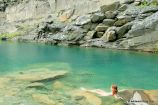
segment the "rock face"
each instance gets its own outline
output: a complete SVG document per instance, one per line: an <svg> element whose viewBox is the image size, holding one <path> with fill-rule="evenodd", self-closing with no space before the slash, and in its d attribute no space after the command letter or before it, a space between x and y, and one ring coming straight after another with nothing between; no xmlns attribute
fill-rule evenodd
<svg viewBox="0 0 158 105"><path fill-rule="evenodd" d="M157 30L156 26L157 28L158 17L157 19L158 15L158 12L156 12L156 13L148 17L142 21L138 22L137 22L133 25L131 29L127 35L127 37L133 37L145 35L149 35L149 33L153 33L151 32L155 33L153 32Z"/></svg>
<svg viewBox="0 0 158 105"><path fill-rule="evenodd" d="M122 0L118 1L112 0L110 3L106 0L98 0L100 1L92 0L87 1L83 0L48 0L39 1L33 0L22 0L7 1L1 0L0 11L0 39L4 39L8 40L12 38L7 37L10 36L14 36L14 33L20 33L12 39L16 40L23 41L28 41L43 42L49 44L71 46L69 45L90 46L123 49L147 49L152 51L156 51L157 47L157 38L155 35L157 32L156 26L157 21L158 3L155 1L149 1L145 2L141 0ZM108 29L113 27L116 29L109 31ZM147 5L143 4L146 3Z"/></svg>

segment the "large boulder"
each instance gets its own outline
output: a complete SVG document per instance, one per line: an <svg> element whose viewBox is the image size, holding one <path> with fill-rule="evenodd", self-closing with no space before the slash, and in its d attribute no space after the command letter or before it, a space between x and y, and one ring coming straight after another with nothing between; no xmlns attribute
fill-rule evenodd
<svg viewBox="0 0 158 105"><path fill-rule="evenodd" d="M148 17L142 21L135 22L132 27L130 31L125 35L128 39L125 40L120 43L120 46L127 49L135 49L138 47L139 50L140 49L144 49L142 50L146 49L143 47L149 45L148 48L153 48L151 44L152 43L158 42L158 34L157 36L158 30L158 12L156 12L156 13ZM157 48L155 45L155 49ZM140 47L137 46L142 46Z"/></svg>
<svg viewBox="0 0 158 105"><path fill-rule="evenodd" d="M93 37L96 33L96 31L89 31L84 38L85 40L89 40L93 38Z"/></svg>
<svg viewBox="0 0 158 105"><path fill-rule="evenodd" d="M91 21L95 23L96 22L102 22L105 17L106 16L102 13L96 13L92 15L92 17Z"/></svg>
<svg viewBox="0 0 158 105"><path fill-rule="evenodd" d="M156 12L156 13L146 18L142 21L135 22L131 29L126 36L129 38L134 37L145 35L149 35L150 33L150 35L155 33L156 31L157 33L157 29L158 17L158 12Z"/></svg>
<svg viewBox="0 0 158 105"><path fill-rule="evenodd" d="M107 26L103 24L100 24L94 29L98 32L105 32L108 28L110 26Z"/></svg>
<svg viewBox="0 0 158 105"><path fill-rule="evenodd" d="M76 19L76 23L74 24L81 26L86 24L90 22L91 22L91 20L90 15L83 15L85 16L81 16Z"/></svg>
<svg viewBox="0 0 158 105"><path fill-rule="evenodd" d="M158 94L157 96L158 91L156 90L145 90L139 89L141 90L136 89L138 90L126 90L118 92L118 94L124 101L124 103L125 101L127 105L136 105L139 101L139 105L157 105L158 101Z"/></svg>
<svg viewBox="0 0 158 105"><path fill-rule="evenodd" d="M108 28L108 29L105 33L101 38L102 39L109 42L115 41L117 37L116 33L115 29L116 31L116 27L112 27Z"/></svg>
<svg viewBox="0 0 158 105"><path fill-rule="evenodd" d="M125 11L128 7L128 5L127 4L123 4L119 7L118 11L123 12L121 11Z"/></svg>
<svg viewBox="0 0 158 105"><path fill-rule="evenodd" d="M116 39L116 32L114 31L109 31L105 34L106 36L106 40L109 42L117 40Z"/></svg>
<svg viewBox="0 0 158 105"><path fill-rule="evenodd" d="M149 6L141 10L140 14L141 12L141 14L148 13L152 12L153 13L158 11L158 6Z"/></svg>
<svg viewBox="0 0 158 105"><path fill-rule="evenodd" d="M118 38L122 38L131 28L133 24L131 21L130 23L128 23L122 26L117 28L116 31Z"/></svg>
<svg viewBox="0 0 158 105"><path fill-rule="evenodd" d="M102 23L106 25L107 26L112 26L114 24L115 20L113 19L104 19Z"/></svg>
<svg viewBox="0 0 158 105"><path fill-rule="evenodd" d="M135 20L130 16L117 16L117 20L118 19L114 24L116 26L121 26L133 20Z"/></svg>
<svg viewBox="0 0 158 105"><path fill-rule="evenodd" d="M67 35L66 35L63 33L56 33L58 34L53 34L48 37L50 39L57 41L64 41L68 39Z"/></svg>
<svg viewBox="0 0 158 105"><path fill-rule="evenodd" d="M116 17L118 13L117 11L107 11L106 10L105 15L107 19L112 19L116 18Z"/></svg>
<svg viewBox="0 0 158 105"><path fill-rule="evenodd" d="M120 2L114 2L108 5L104 5L100 7L101 11L101 12L105 13L107 11L114 11L118 9L120 5Z"/></svg>

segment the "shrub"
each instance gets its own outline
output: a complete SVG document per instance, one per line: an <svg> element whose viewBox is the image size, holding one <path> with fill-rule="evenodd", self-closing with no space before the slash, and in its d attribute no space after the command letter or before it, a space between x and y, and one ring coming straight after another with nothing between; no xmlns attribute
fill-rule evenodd
<svg viewBox="0 0 158 105"><path fill-rule="evenodd" d="M157 0L154 0L151 2L150 3L145 0L141 2L140 7L151 6L158 6L158 4Z"/></svg>
<svg viewBox="0 0 158 105"><path fill-rule="evenodd" d="M6 38L10 39L17 36L21 35L21 33L19 32L14 32L12 33L4 33L0 34L0 40L2 38Z"/></svg>

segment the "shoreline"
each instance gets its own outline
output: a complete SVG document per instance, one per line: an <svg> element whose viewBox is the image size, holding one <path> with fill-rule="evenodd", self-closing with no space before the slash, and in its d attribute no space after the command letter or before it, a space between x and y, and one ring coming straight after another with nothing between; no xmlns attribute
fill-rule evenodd
<svg viewBox="0 0 158 105"><path fill-rule="evenodd" d="M21 40L20 41L14 40L8 40L4 41L0 41L3 42L10 42L25 43L30 43L41 44L53 46L58 46L67 47L71 47L86 48L93 48L104 49L118 51L122 51L137 52L146 53L153 54L157 54L158 52L158 50L151 50L147 49L149 50L141 49L132 49L118 48L109 48L94 46L88 46L88 47L76 45L59 45L47 43L44 41L35 41L29 40L25 41Z"/></svg>

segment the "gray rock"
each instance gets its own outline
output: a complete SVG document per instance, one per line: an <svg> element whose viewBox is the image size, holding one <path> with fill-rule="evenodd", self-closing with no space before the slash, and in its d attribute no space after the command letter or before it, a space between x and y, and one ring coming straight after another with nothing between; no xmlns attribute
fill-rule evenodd
<svg viewBox="0 0 158 105"><path fill-rule="evenodd" d="M59 24L53 24L49 25L49 24L45 27L45 31L48 32L55 33L60 31L64 26L62 26Z"/></svg>
<svg viewBox="0 0 158 105"><path fill-rule="evenodd" d="M99 22L104 21L102 20L106 17L105 16L103 13L96 13L92 15L92 17L91 21L95 23L95 22Z"/></svg>
<svg viewBox="0 0 158 105"><path fill-rule="evenodd" d="M84 38L84 40L89 40L93 38L93 37L96 33L96 31L89 31Z"/></svg>
<svg viewBox="0 0 158 105"><path fill-rule="evenodd" d="M81 26L86 24L90 22L91 22L91 20L90 15L83 15L85 16L81 16L76 19L76 23L74 24Z"/></svg>
<svg viewBox="0 0 158 105"><path fill-rule="evenodd" d="M125 0L121 3L126 4L130 4L134 2L136 0Z"/></svg>
<svg viewBox="0 0 158 105"><path fill-rule="evenodd" d="M62 30L64 31L59 34L60 36L64 35L65 37L61 40L66 41L76 41L83 38L83 36L88 32L86 31L91 30L88 28L91 28L91 25L86 24L81 27L82 26L75 26L72 24L68 25ZM88 29L83 29L82 27L86 28Z"/></svg>
<svg viewBox="0 0 158 105"><path fill-rule="evenodd" d="M104 32L97 32L96 36L97 38L101 38L103 36Z"/></svg>
<svg viewBox="0 0 158 105"><path fill-rule="evenodd" d="M143 8L140 13L143 14L153 12L157 12L158 10L158 6L150 6Z"/></svg>
<svg viewBox="0 0 158 105"><path fill-rule="evenodd" d="M142 3L140 2L135 1L134 4L136 6L140 5Z"/></svg>
<svg viewBox="0 0 158 105"><path fill-rule="evenodd" d="M116 35L115 31L109 31L105 33L102 38L103 39L109 42L117 40L116 39Z"/></svg>
<svg viewBox="0 0 158 105"><path fill-rule="evenodd" d="M112 26L114 24L115 20L111 19L104 19L102 23L107 26Z"/></svg>
<svg viewBox="0 0 158 105"><path fill-rule="evenodd" d="M139 15L140 13L143 8L141 8L138 6L128 6L128 9L127 9L121 14L134 17L137 17L138 13Z"/></svg>
<svg viewBox="0 0 158 105"><path fill-rule="evenodd" d="M92 23L90 22L82 26L82 28L87 30L87 31L91 30Z"/></svg>
<svg viewBox="0 0 158 105"><path fill-rule="evenodd" d="M131 20L135 20L130 16L118 16L117 18L119 19L113 24L116 26L121 26L127 23L133 21Z"/></svg>
<svg viewBox="0 0 158 105"><path fill-rule="evenodd" d="M145 19L147 17L152 15L154 13L147 13L143 14L139 14L137 17L139 19Z"/></svg>
<svg viewBox="0 0 158 105"><path fill-rule="evenodd" d="M79 46L84 47L88 47L92 46L93 47L104 47L108 44L105 43L108 41L105 41L99 38L100 39L96 38L98 39L93 39L84 43Z"/></svg>
<svg viewBox="0 0 158 105"><path fill-rule="evenodd" d="M6 7L6 4L5 3L0 1L0 11L4 12Z"/></svg>
<svg viewBox="0 0 158 105"><path fill-rule="evenodd" d="M119 46L122 48L129 49L137 49L137 50L142 49L144 51L145 51L147 47L145 46L148 45L149 45L148 48L152 48L151 51L154 51L154 49L157 49L157 45L155 46L151 46L154 45L155 42L158 42L158 39L157 32L152 32L150 36L150 34L141 35L143 36L134 37L130 39L122 40L124 41L120 42ZM137 48L138 46L138 49Z"/></svg>
<svg viewBox="0 0 158 105"><path fill-rule="evenodd" d="M118 38L122 38L131 28L133 24L132 22L130 23L128 23L122 26L117 28L116 30L117 36Z"/></svg>
<svg viewBox="0 0 158 105"><path fill-rule="evenodd" d="M114 19L117 15L118 14L117 11L113 12L114 11L106 11L105 14L106 18L109 19Z"/></svg>
<svg viewBox="0 0 158 105"><path fill-rule="evenodd" d="M117 27L112 27L108 28L108 29L105 33L101 38L102 39L109 42L114 41L115 41L117 37L116 34L116 30L115 32L116 28Z"/></svg>
<svg viewBox="0 0 158 105"><path fill-rule="evenodd" d="M156 13L146 18L142 21L135 22L132 27L130 31L126 35L128 38L140 36L145 35L151 34L155 32L156 32L157 28L156 30L156 25L158 22L158 12L156 12Z"/></svg>
<svg viewBox="0 0 158 105"><path fill-rule="evenodd" d="M89 30L95 30L95 29L98 25L98 23L95 23L91 24L91 29Z"/></svg>
<svg viewBox="0 0 158 105"><path fill-rule="evenodd" d="M101 11L101 12L105 13L107 11L114 11L118 9L120 5L120 2L113 2L113 3L108 5L104 5L100 7Z"/></svg>
<svg viewBox="0 0 158 105"><path fill-rule="evenodd" d="M62 41L67 40L68 36L62 33L56 33L58 34L51 35L49 38L56 41Z"/></svg>
<svg viewBox="0 0 158 105"><path fill-rule="evenodd" d="M100 24L94 29L98 32L105 32L108 28L109 27L103 24Z"/></svg>
<svg viewBox="0 0 158 105"><path fill-rule="evenodd" d="M86 35L87 31L82 30L80 31L75 31L67 34L67 36L68 36L66 40L71 41L77 41L82 40L85 35Z"/></svg>
<svg viewBox="0 0 158 105"><path fill-rule="evenodd" d="M121 12L126 10L128 7L128 5L127 4L123 4L119 7L118 11L122 11Z"/></svg>

